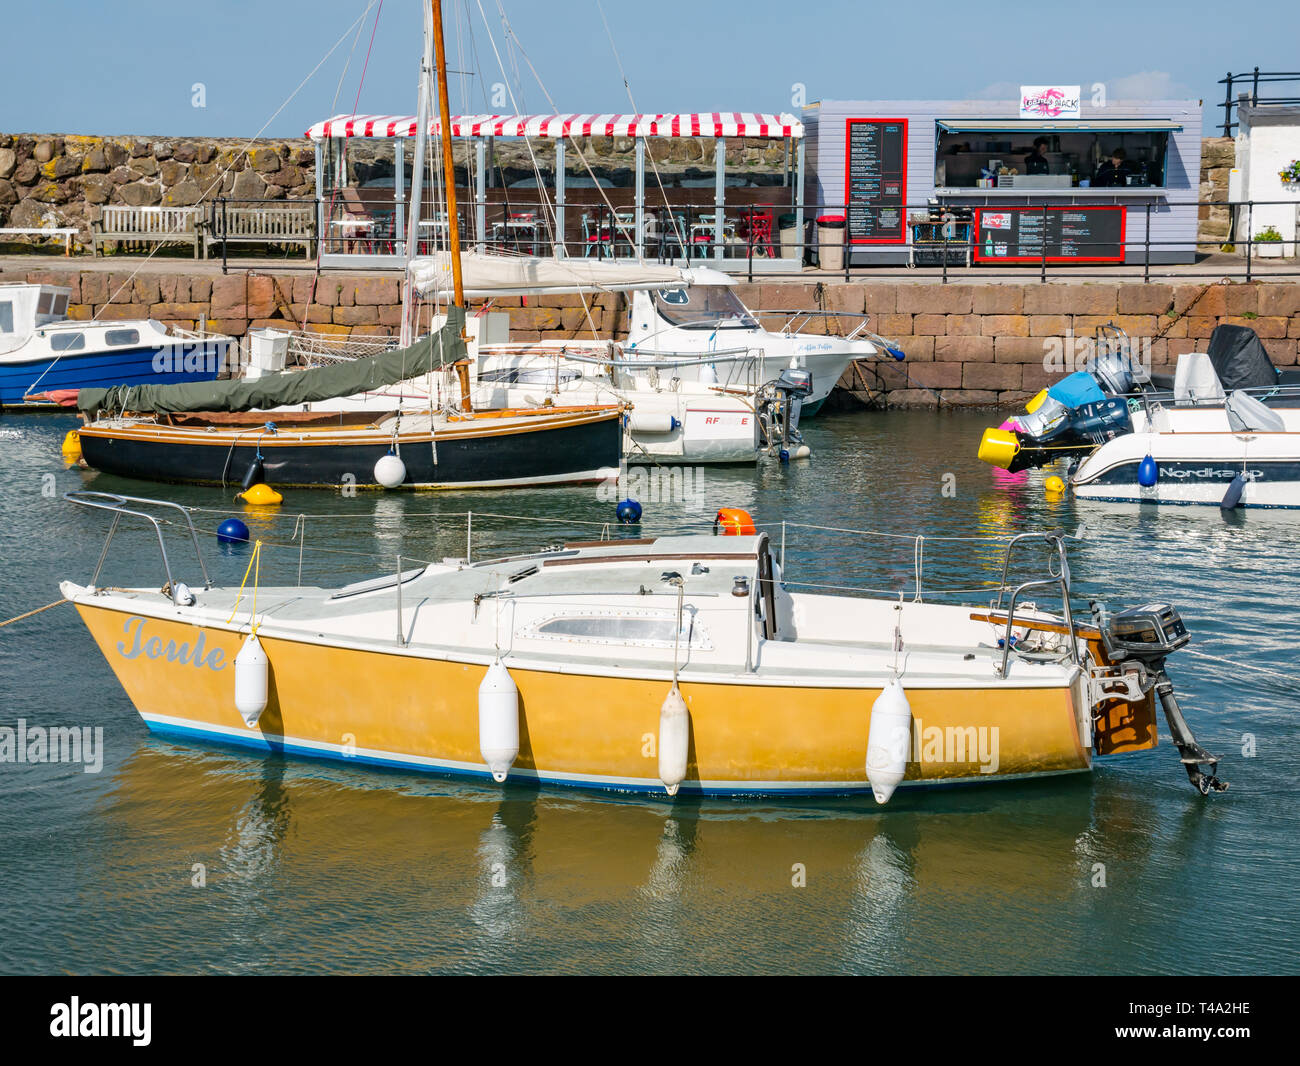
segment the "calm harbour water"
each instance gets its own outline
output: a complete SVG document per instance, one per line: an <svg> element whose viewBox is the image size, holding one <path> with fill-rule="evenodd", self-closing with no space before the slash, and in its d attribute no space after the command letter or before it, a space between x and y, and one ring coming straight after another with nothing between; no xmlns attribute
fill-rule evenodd
<svg viewBox="0 0 1300 1066"><path fill-rule="evenodd" d="M1222 755L1230 792L1204 800L1189 787L1166 734L1157 750L1106 762L1090 776L1024 784L899 793L884 810L868 799L826 803L670 802L461 783L417 775L261 757L151 739L71 607L60 606L0 631L1 724L103 726L104 770L85 774L80 766L0 764L0 972L441 972L1296 973L1300 948L1298 827L1300 688L1180 652L1170 666L1197 739ZM704 472L704 505L647 502L643 534L703 525L719 505L747 507L760 523L798 522L935 536L1091 526L1072 558L1076 589L1123 606L1162 596L1179 605L1201 651L1300 675L1293 634L1300 595L1300 520L1277 512L1222 516L1216 508L1141 509L1046 500L1040 479L1003 489L973 455L987 414L827 414L804 425L815 455L809 463ZM353 516L309 523L305 558L304 581L335 584L374 572L380 564L349 551L427 558L464 553L464 510L567 519L569 527L475 517L475 555L597 533L614 509L589 487L541 492L397 495L292 492L281 511ZM0 620L56 599L59 579L89 580L108 520L42 493L94 486L242 514L220 490L148 485L63 468L58 445L73 418L7 415L0 422L7 491L0 495L4 551ZM788 530L791 576L812 582L901 590L912 582L913 544ZM968 586L992 577L993 553L927 544L927 586ZM104 583L162 583L153 533L137 528L120 535ZM239 582L248 558L203 541L215 581ZM263 583L296 582L297 548L268 551ZM255 534L289 542L293 521L251 521ZM178 573L198 577L183 543L171 552ZM1256 756L1242 757L1243 734L1255 736ZM206 868L206 886L193 886L195 863Z"/></svg>

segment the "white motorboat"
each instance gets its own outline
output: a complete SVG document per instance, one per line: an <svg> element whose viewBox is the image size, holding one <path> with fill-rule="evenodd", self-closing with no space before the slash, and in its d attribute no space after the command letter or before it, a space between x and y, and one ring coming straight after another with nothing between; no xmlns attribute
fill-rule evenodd
<svg viewBox="0 0 1300 1066"><path fill-rule="evenodd" d="M685 269L658 265L605 263L577 260L492 256L466 253L461 256L467 294L478 298L523 294L626 292L632 305L626 342L605 341L624 375L641 374L657 388L657 381L696 382L710 390L752 397L790 368L811 374L811 391L802 398L802 416L814 414L852 363L860 359L905 357L897 345L867 330L868 315L825 311L750 311L734 292L735 278L710 268ZM450 290L450 260L443 254L414 260L409 271L422 297L440 301ZM485 344L480 350L479 373L520 367L517 351L500 352ZM609 379L608 366L572 361L582 376ZM536 365L554 369L544 355ZM775 330L764 327L763 320L777 324Z"/></svg>
<svg viewBox="0 0 1300 1066"><path fill-rule="evenodd" d="M735 279L716 271L698 271L691 286L632 293L629 332L624 351L629 356L657 360L686 357L677 373L684 380L697 380L751 391L777 378L787 366L811 372L812 390L802 403L802 416L814 416L853 361L891 356L902 359L901 348L866 330L869 316L817 311L750 311L730 287L736 285ZM820 324L824 330L845 328L844 336L809 331ZM718 354L717 362L699 362L700 357ZM776 329L765 328L762 319L778 322Z"/></svg>
<svg viewBox="0 0 1300 1066"><path fill-rule="evenodd" d="M220 335L194 333L166 326L155 320L82 321L66 319L71 289L59 286L25 283L0 285L0 406L49 406L46 394L88 387L161 383L182 383L213 380L224 370L232 338Z"/></svg>
<svg viewBox="0 0 1300 1066"><path fill-rule="evenodd" d="M1222 507L1300 508L1300 408L1270 408L1240 389L1228 397L1221 407L1167 407L1157 404L1133 413L1133 431L1103 443L1081 460L1071 477L1072 489L1079 498L1112 501L1218 505Z"/></svg>
<svg viewBox="0 0 1300 1066"><path fill-rule="evenodd" d="M1257 336L1247 326L1217 326L1207 351L1181 354L1172 380L1137 380L1126 351L1110 351L1096 360L1090 372L1078 372L1045 390L1028 405L1027 412L984 434L979 457L1013 471L1065 460L1070 484L1079 498L1112 501L1278 508L1300 507L1300 387L1294 373L1275 369Z"/></svg>

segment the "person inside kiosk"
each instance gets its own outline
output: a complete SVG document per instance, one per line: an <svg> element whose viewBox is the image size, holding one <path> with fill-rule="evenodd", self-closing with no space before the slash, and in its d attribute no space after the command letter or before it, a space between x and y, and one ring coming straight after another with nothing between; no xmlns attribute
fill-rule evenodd
<svg viewBox="0 0 1300 1066"><path fill-rule="evenodd" d="M1109 158L1101 163L1097 169L1092 182L1093 187L1110 187L1127 185L1129 181L1129 176L1138 172L1127 159L1125 150L1121 147L1116 147L1110 154Z"/></svg>
<svg viewBox="0 0 1300 1066"><path fill-rule="evenodd" d="M1050 142L1044 137L1037 137L1033 143L1033 150L1025 156L1025 174L1030 175L1044 175L1049 173L1050 168L1047 154Z"/></svg>

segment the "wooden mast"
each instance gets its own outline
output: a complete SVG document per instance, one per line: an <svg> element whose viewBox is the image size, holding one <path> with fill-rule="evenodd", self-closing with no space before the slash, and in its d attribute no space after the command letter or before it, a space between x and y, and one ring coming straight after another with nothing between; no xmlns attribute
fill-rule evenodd
<svg viewBox="0 0 1300 1066"><path fill-rule="evenodd" d="M444 39L441 0L430 0L432 10L435 64L437 83L443 165L445 180L448 221L449 247L453 285L453 304L459 308L465 307L460 249L459 221L457 207L452 132L446 74L447 68ZM467 412L471 407L467 360L461 360L456 363L461 392L461 408Z"/></svg>

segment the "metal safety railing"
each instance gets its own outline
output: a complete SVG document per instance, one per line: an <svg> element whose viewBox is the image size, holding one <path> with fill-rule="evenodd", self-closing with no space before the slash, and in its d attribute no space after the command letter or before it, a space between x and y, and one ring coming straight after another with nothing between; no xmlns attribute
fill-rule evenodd
<svg viewBox="0 0 1300 1066"><path fill-rule="evenodd" d="M1246 104L1251 106L1268 105L1300 105L1300 95L1269 95L1267 91L1261 96L1260 85L1268 87L1283 85L1292 86L1291 93L1300 94L1300 72L1262 72L1256 65L1250 73L1229 73L1217 83L1225 86L1225 101L1217 106L1224 109L1222 136L1229 137L1240 123L1233 120L1234 109ZM1239 91L1234 97L1234 88L1249 86L1249 93Z"/></svg>
<svg viewBox="0 0 1300 1066"><path fill-rule="evenodd" d="M1013 635L1016 605L1022 593L1036 588L1060 589L1065 626L1068 631L1068 649L1074 665L1081 665L1075 633L1071 602L1071 579L1063 533L1057 532L1044 534L1031 532L1018 535L1007 544L997 599L993 607L994 613L1001 610L1004 595L1008 588L1006 582L1014 549L1020 542L1042 539L1053 551L1057 569L1051 569L1053 555L1049 555L1049 578L1023 582L1012 589L1008 608L999 677L1007 677L1009 659L1013 646Z"/></svg>
<svg viewBox="0 0 1300 1066"><path fill-rule="evenodd" d="M172 572L160 520L147 512L130 508L128 503L179 511L184 518L204 580L204 588L211 588L212 584L200 551L197 534L189 510L178 504L161 500L86 490L65 492L63 499L77 505L113 513L113 520L89 585L97 588L100 574L107 559L111 543L123 516L139 518L152 524L157 536L167 581L166 588L176 606L183 605Z"/></svg>

